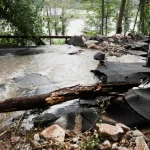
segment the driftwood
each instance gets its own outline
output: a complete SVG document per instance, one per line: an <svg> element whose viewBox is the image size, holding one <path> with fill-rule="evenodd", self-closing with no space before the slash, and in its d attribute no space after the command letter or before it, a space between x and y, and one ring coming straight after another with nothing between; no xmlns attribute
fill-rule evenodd
<svg viewBox="0 0 150 150"><path fill-rule="evenodd" d="M28 97L22 97L12 98L1 101L0 102L0 112L8 112L13 111L26 110L38 108L42 108L60 103L74 99L81 98L86 98L100 96L112 95L117 96L122 93L127 91L127 90L139 85L141 83L118 83L116 84L104 84L106 85L100 84L96 84L88 86L83 86L79 85L71 87L65 88L60 89L49 93L47 94L39 95Z"/></svg>

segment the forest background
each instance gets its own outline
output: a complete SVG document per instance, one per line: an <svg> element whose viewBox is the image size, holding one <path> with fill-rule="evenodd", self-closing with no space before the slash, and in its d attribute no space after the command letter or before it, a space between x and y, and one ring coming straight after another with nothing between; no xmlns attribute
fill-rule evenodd
<svg viewBox="0 0 150 150"><path fill-rule="evenodd" d="M147 35L150 29L149 21L150 19L150 0L54 0L0 0L0 35L8 35L29 36L52 35L67 35L67 28L70 20L75 19L83 19L84 23L82 30L82 34L91 35L108 35L114 33L121 33L125 34L129 32ZM19 46L30 45L34 43L37 43L37 39L31 39L33 38L23 40L18 38L19 39L0 39L0 45L17 45Z"/></svg>

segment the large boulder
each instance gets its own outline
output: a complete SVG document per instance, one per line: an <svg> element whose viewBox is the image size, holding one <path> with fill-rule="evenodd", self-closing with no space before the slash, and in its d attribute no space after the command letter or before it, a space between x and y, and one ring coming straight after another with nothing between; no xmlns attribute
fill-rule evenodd
<svg viewBox="0 0 150 150"><path fill-rule="evenodd" d="M80 36L74 36L76 37L71 37L67 42L67 44L77 46L83 47L84 46L84 42L82 37Z"/></svg>

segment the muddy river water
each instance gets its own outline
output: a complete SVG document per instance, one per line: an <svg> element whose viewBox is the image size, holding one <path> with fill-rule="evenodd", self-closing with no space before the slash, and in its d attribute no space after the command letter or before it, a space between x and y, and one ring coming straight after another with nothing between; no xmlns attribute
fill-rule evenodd
<svg viewBox="0 0 150 150"><path fill-rule="evenodd" d="M96 68L99 62L93 59L93 56L99 51L87 50L83 50L80 54L72 55L67 54L69 53L76 52L82 48L66 45L54 45L48 46L49 45L45 46L30 48L14 48L0 49L0 82L0 98L1 100L13 97L24 96L28 96L47 93L54 90L64 87L72 86L80 84L84 85L99 82L99 80L89 71ZM23 111L19 112L15 112L11 113L0 114L0 128L10 123L13 117L17 116L23 113ZM131 55L127 55L120 58L112 57L108 57L108 60L115 61L121 61L125 62L130 61L134 62L145 61L136 57ZM54 110L57 106L53 106Z"/></svg>
<svg viewBox="0 0 150 150"><path fill-rule="evenodd" d="M1 53L6 52L6 54L0 57L0 69L1 67L0 76L0 99L2 100L8 98L20 96L27 96L46 93L57 89L63 87L71 86L79 84L91 84L97 82L96 77L89 71L92 69L97 67L98 62L92 58L97 51L93 51L87 50L78 55L69 55L68 53L74 52L79 50L81 48L67 45L62 45L60 46L56 45L54 46L44 46L36 48L21 48L1 49ZM5 121L7 122L12 116L20 114L22 112L13 112L15 113L0 114L0 127L3 126ZM38 54L34 54L34 50L39 52ZM33 51L32 53L28 53L27 51ZM16 51L15 53L14 55L14 51Z"/></svg>

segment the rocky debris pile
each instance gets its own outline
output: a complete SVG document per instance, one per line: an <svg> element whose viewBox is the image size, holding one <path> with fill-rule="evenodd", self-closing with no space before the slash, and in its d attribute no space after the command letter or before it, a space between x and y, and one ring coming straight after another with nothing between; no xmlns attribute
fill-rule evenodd
<svg viewBox="0 0 150 150"><path fill-rule="evenodd" d="M82 133L79 134L74 132L62 129L60 126L56 125L52 125L44 130L40 133L37 133L32 136L34 137L30 137L30 141L25 138L19 137L11 137L9 142L4 141L6 142L1 141L0 146L3 150L8 149L16 149L21 148L22 150L27 149L36 149L51 150L55 149L62 150L60 149L73 150L86 150L90 149L99 150L149 150L148 144L149 146L150 142L150 141L143 133L136 129L132 130L128 127L123 124L119 123L115 124L117 125L113 125L102 123L97 123L95 129L91 131L88 131L82 134Z"/></svg>
<svg viewBox="0 0 150 150"><path fill-rule="evenodd" d="M123 54L127 54L130 52L127 50L136 50L147 51L148 47L148 44L146 43L144 38L140 36L135 36L131 34L130 34L127 36L125 36L121 34L116 34L116 35L108 37L106 36L94 36L90 37L86 36L77 36L73 37L67 41L67 44L76 46L85 47L89 49L92 49L99 50L102 52L111 56L120 56Z"/></svg>

